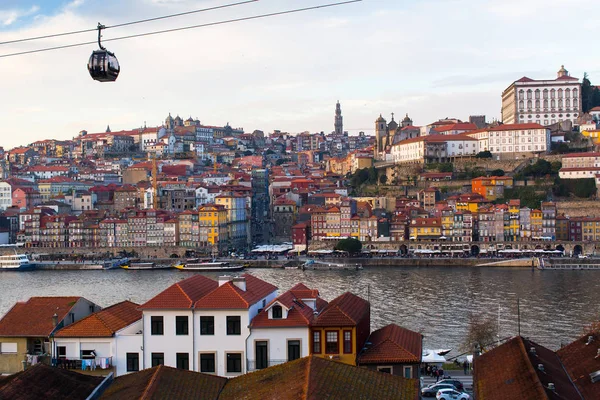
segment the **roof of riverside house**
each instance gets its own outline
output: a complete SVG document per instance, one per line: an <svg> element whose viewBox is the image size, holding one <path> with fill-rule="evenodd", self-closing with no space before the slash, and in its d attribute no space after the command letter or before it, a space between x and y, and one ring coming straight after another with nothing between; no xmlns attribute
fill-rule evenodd
<svg viewBox="0 0 600 400"><path fill-rule="evenodd" d="M101 396L100 400L169 400L173 399L184 400L200 399L205 400L216 400L229 379L222 377L159 365L159 366L117 377Z"/></svg>
<svg viewBox="0 0 600 400"><path fill-rule="evenodd" d="M218 283L215 281L202 275L195 275L172 285L139 307L142 309L191 309L198 300L218 287Z"/></svg>
<svg viewBox="0 0 600 400"><path fill-rule="evenodd" d="M394 324L390 324L371 333L370 338L366 341L371 343L367 349L359 355L358 360L359 364L364 364L403 363L419 363L422 358L422 335Z"/></svg>
<svg viewBox="0 0 600 400"><path fill-rule="evenodd" d="M139 305L129 301L123 301L86 317L61 329L55 333L54 337L112 337L118 331L128 326L142 318L142 313L139 309Z"/></svg>
<svg viewBox="0 0 600 400"><path fill-rule="evenodd" d="M475 361L474 376L475 397L489 400L524 399L548 399L552 400L567 399L581 399L580 395L564 369L556 353L542 346L518 336L483 354ZM554 384L554 390L549 387L550 382Z"/></svg>
<svg viewBox="0 0 600 400"><path fill-rule="evenodd" d="M36 400L40 399L49 400L80 400L87 399L90 394L102 383L105 377L84 375L72 371L52 367L39 363L25 370L9 376L0 381L0 399L23 400Z"/></svg>
<svg viewBox="0 0 600 400"><path fill-rule="evenodd" d="M333 300L322 310L313 323L313 326L356 326L364 317L368 317L370 312L370 305L368 301L347 291Z"/></svg>
<svg viewBox="0 0 600 400"><path fill-rule="evenodd" d="M194 305L195 308L221 309L246 309L260 300L277 290L277 287L271 284L249 274L244 274L241 276L245 279L246 287L245 291L235 285L231 280L219 286L212 291L201 298Z"/></svg>
<svg viewBox="0 0 600 400"><path fill-rule="evenodd" d="M258 314L251 320L251 328L296 327L309 326L314 318L314 312L322 310L328 303L324 300L320 298L318 290L310 289L303 284L299 283L272 301ZM289 310L286 318L268 318L268 310L276 303L280 304ZM316 310L314 310L302 300L314 299L316 304Z"/></svg>
<svg viewBox="0 0 600 400"><path fill-rule="evenodd" d="M71 296L69 297L32 297L25 302L17 302L13 306L4 316L0 321L0 337L48 337L54 330L53 317L55 313L58 317L58 324L62 321L73 307L78 300L82 299L82 297Z"/></svg>
<svg viewBox="0 0 600 400"><path fill-rule="evenodd" d="M219 400L241 399L252 400L359 399L379 400L384 399L397 399L410 400L419 398L419 381L415 379L408 379L341 363L336 361L328 360L315 356L310 356L233 378L228 381L220 395Z"/></svg>
<svg viewBox="0 0 600 400"><path fill-rule="evenodd" d="M596 399L600 398L600 382L593 383L589 375L600 370L600 357L598 357L600 344L600 332L590 332L564 347L558 350L557 354L570 377L585 399ZM588 343L590 337L593 339Z"/></svg>

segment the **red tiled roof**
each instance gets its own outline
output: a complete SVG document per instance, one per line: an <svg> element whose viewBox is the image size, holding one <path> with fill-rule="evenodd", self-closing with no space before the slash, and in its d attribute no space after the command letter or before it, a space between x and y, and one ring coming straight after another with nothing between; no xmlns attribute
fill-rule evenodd
<svg viewBox="0 0 600 400"><path fill-rule="evenodd" d="M103 400L137 399L142 400L169 400L173 399L184 400L200 399L207 400L216 400L226 384L228 379L221 377L158 365L160 366L147 369L134 373L117 377L101 396Z"/></svg>
<svg viewBox="0 0 600 400"><path fill-rule="evenodd" d="M487 128L486 129L486 130L491 131L508 131L514 130L537 129L548 129L543 126L539 124L535 123L524 123L522 124L503 124Z"/></svg>
<svg viewBox="0 0 600 400"><path fill-rule="evenodd" d="M369 316L370 312L370 306L369 302L347 291L330 302L317 317L312 326L355 326L364 318Z"/></svg>
<svg viewBox="0 0 600 400"><path fill-rule="evenodd" d="M53 315L57 314L59 323L64 319L75 304L81 297L72 296L70 297L32 297L25 302L17 302L6 314L0 321L0 337L47 337L54 331L53 319Z"/></svg>
<svg viewBox="0 0 600 400"><path fill-rule="evenodd" d="M566 154L562 155L562 158L570 158L589 157L600 157L600 152L585 152L583 153L574 153Z"/></svg>
<svg viewBox="0 0 600 400"><path fill-rule="evenodd" d="M591 332L576 340L570 344L558 350L557 354L572 380L579 390L585 399L600 399L600 384L591 382L590 374L595 372L600 371L600 360L597 356L600 343L600 332ZM592 342L587 344L589 336L592 336Z"/></svg>
<svg viewBox="0 0 600 400"><path fill-rule="evenodd" d="M264 400L268 399L287 400L344 399L362 399L377 400L390 399L415 400L419 399L419 381L415 379L409 379L353 366L315 356L310 356L233 378L228 381L220 395L218 400Z"/></svg>
<svg viewBox="0 0 600 400"><path fill-rule="evenodd" d="M368 340L371 344L364 352L359 355L359 364L408 363L420 363L422 356L422 335L394 324L390 324L373 332L370 336Z"/></svg>
<svg viewBox="0 0 600 400"><path fill-rule="evenodd" d="M267 296L271 293L277 290L277 287L271 284L249 274L242 275L246 282L246 289L245 291L234 285L232 281L226 282L195 302L195 308L222 309L246 309Z"/></svg>
<svg viewBox="0 0 600 400"><path fill-rule="evenodd" d="M193 307L195 302L219 286L217 282L202 275L196 275L174 284L139 307L142 309L189 309Z"/></svg>
<svg viewBox="0 0 600 400"><path fill-rule="evenodd" d="M548 399L552 400L580 398L575 387L571 382L555 353L548 349L520 337L515 337L507 342L483 354L475 361L473 378L474 382L475 397L479 399L494 400L517 399ZM548 383L554 383L557 390L553 391L548 389ZM530 353L531 346L535 348L536 355ZM544 372L538 369L539 364L543 364Z"/></svg>
<svg viewBox="0 0 600 400"><path fill-rule="evenodd" d="M139 309L139 305L129 301L123 301L93 314L62 329L55 333L54 337L112 337L118 331L128 326L142 318L142 313Z"/></svg>

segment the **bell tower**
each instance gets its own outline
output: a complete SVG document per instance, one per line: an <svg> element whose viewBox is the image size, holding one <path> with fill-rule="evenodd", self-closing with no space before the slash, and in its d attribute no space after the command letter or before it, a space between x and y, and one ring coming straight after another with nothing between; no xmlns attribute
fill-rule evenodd
<svg viewBox="0 0 600 400"><path fill-rule="evenodd" d="M387 133L387 124L385 120L380 113L380 117L375 121L376 142L374 146L374 158L379 160L381 152L385 151L385 147L386 143L384 143Z"/></svg>
<svg viewBox="0 0 600 400"><path fill-rule="evenodd" d="M336 104L335 117L334 123L335 133L337 135L342 135L343 133L343 119L341 110L341 106L338 99Z"/></svg>

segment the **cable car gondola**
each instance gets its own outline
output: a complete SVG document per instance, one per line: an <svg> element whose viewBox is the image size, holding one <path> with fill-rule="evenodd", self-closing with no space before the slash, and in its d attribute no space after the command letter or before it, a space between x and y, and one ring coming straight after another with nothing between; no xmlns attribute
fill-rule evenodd
<svg viewBox="0 0 600 400"><path fill-rule="evenodd" d="M120 72L120 67L117 59L115 55L104 48L101 43L101 30L105 28L105 26L98 23L98 43L101 50L95 50L90 57L88 64L88 70L92 79L101 82L115 82Z"/></svg>

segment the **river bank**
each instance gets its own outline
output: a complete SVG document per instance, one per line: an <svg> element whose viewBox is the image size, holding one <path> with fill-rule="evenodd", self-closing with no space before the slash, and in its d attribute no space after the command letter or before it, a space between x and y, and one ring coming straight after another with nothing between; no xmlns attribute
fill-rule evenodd
<svg viewBox="0 0 600 400"><path fill-rule="evenodd" d="M360 265L364 268L377 267L492 267L532 268L538 266L537 259L533 258L504 259L486 258L444 258L440 257L430 258L423 258L413 257L409 258L395 257L381 257L379 258L321 258L317 260L323 263ZM41 270L104 270L103 261L76 262L65 261L36 263L36 269ZM218 259L233 264L243 264L250 268L270 269L283 268L287 265L299 266L303 263L305 259L294 259L290 260L284 258L277 260L254 260ZM163 265L175 265L180 263L184 260L170 258L162 259L157 258L142 261Z"/></svg>

